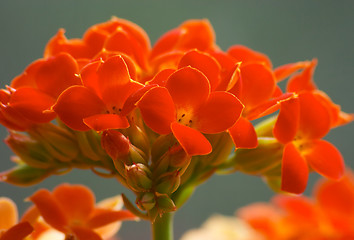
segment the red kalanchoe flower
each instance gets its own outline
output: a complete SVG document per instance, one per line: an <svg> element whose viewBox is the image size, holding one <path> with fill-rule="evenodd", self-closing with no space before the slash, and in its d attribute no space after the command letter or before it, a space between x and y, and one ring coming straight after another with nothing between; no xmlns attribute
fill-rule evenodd
<svg viewBox="0 0 354 240"><path fill-rule="evenodd" d="M242 103L232 94L225 92L211 92L210 83L203 73L196 69L191 67L184 67L171 74L167 80L165 87L157 87L153 88L146 93L137 104L140 111L145 122L151 129L160 134L168 134L172 132L185 151L190 155L201 155L210 153L212 149L209 142L202 133L210 134L222 132L232 126L239 117L243 108Z"/></svg>
<svg viewBox="0 0 354 240"><path fill-rule="evenodd" d="M87 62L91 59L95 59L102 51L115 52L115 54L124 54L132 58L141 68L146 69L147 59L150 49L150 41L144 30L139 26L127 20L114 17L109 21L94 25L86 31L82 39L72 39L68 40L64 35L65 31L61 28L58 32L57 35L52 38L47 45L45 51L45 57L54 56L62 52L70 53L74 58L79 60L79 62Z"/></svg>
<svg viewBox="0 0 354 240"><path fill-rule="evenodd" d="M87 187L80 185L75 185L63 184L54 189L52 193L47 190L42 189L33 194L29 199L33 202L46 223L55 229L62 232L68 236L72 235L77 237L77 239L82 240L90 239L97 240L101 239L100 235L94 231L94 230L117 221L128 220L134 220L137 218L133 214L126 210L121 210L117 211L104 208L96 207L94 194Z"/></svg>
<svg viewBox="0 0 354 240"><path fill-rule="evenodd" d="M273 134L281 143L285 144L282 162L282 190L294 193L302 193L306 188L309 170L309 166L317 172L331 179L338 179L344 174L344 161L339 151L330 143L320 139L328 133L331 127L331 120L330 109L323 102L321 96L313 92L304 92L299 94L298 98L294 98L281 104L280 112L273 130Z"/></svg>
<svg viewBox="0 0 354 240"><path fill-rule="evenodd" d="M75 75L79 72L77 62L68 54L63 53L53 57L38 60L28 66L24 73L14 79L10 87L6 90L1 90L0 95L1 108L0 113L0 122L11 129L23 131L29 128L32 124L39 123L45 123L51 121L57 115L53 112L48 111L55 102L60 93L67 88L74 85L80 85L82 81Z"/></svg>
<svg viewBox="0 0 354 240"><path fill-rule="evenodd" d="M98 131L102 131L108 129L121 129L129 127L129 123L125 115L123 117L120 113L127 98L134 92L144 86L130 79L128 69L122 56L117 55L109 58L105 61L98 61L90 64L83 68L80 74L82 80L83 86L73 86L64 91L59 97L57 103L53 106L53 110L57 113L60 119L68 126L73 129L81 131L92 129Z"/></svg>

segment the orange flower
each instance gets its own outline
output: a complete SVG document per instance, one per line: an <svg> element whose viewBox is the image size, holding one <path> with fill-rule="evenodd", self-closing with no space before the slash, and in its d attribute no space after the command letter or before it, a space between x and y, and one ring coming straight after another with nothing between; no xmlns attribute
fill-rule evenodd
<svg viewBox="0 0 354 240"><path fill-rule="evenodd" d="M344 177L338 181L325 180L321 179L315 188L313 193L314 199L302 196L289 196L279 195L273 198L271 204L263 203L257 203L241 208L238 212L238 216L247 221L250 225L267 239L272 240L286 240L290 239L307 240L345 240L354 238L354 178L352 173L348 171Z"/></svg>
<svg viewBox="0 0 354 240"><path fill-rule="evenodd" d="M107 208L95 207L95 199L93 193L88 188L81 185L75 185L63 184L55 188L51 194L48 190L42 189L33 194L29 199L33 202L46 223L55 229L69 236L71 235L76 236L78 240L91 239L101 239L100 235L97 233L97 229L108 225L117 221L128 220L133 220L137 218L127 210L121 210L117 211L112 209Z"/></svg>
<svg viewBox="0 0 354 240"><path fill-rule="evenodd" d="M220 87L225 88L239 98L245 107L240 118L229 130L230 135L235 143L236 148L255 148L258 144L257 136L251 121L272 113L279 108L279 103L293 97L293 94L289 93L282 94L281 90L276 84L276 79L272 69L272 63L266 55L255 51L244 46L239 45L235 45L228 50L227 55L221 53L217 53L216 57L222 65L225 73L220 85Z"/></svg>
<svg viewBox="0 0 354 240"><path fill-rule="evenodd" d="M57 103L53 106L53 110L57 113L60 119L68 126L73 129L81 131L92 129L99 131L110 129L120 129L129 127L129 123L125 115L121 115L120 113L127 98L134 92L144 86L130 79L128 69L122 56L117 55L109 58L105 61L97 61L90 64L83 68L80 74L82 80L83 86L73 86L64 91L59 97Z"/></svg>
<svg viewBox="0 0 354 240"><path fill-rule="evenodd" d="M214 31L208 20L188 20L183 23L178 27L169 31L162 36L158 40L154 46L152 50L150 55L150 59L163 58L171 54L173 55L193 49L195 49L206 52L212 50L219 48L215 45L215 36Z"/></svg>
<svg viewBox="0 0 354 240"><path fill-rule="evenodd" d="M45 57L54 56L62 52L68 53L80 62L86 63L91 59L95 59L102 51L115 52L115 54L123 54L132 58L137 65L146 70L147 59L150 49L150 41L147 35L143 29L137 25L129 21L114 17L111 20L104 23L97 24L89 28L85 33L82 39L72 39L68 40L64 35L65 31L61 28L58 32L57 35L52 38L47 45L44 53Z"/></svg>
<svg viewBox="0 0 354 240"><path fill-rule="evenodd" d="M323 104L321 96L313 92L302 92L298 97L285 102L281 103L281 108L273 130L273 134L281 143L285 144L282 162L282 190L294 193L302 193L306 188L309 170L309 166L317 172L331 179L338 179L343 175L344 169L344 162L340 153L333 145L326 141L320 139L327 134L331 127L331 115L327 105Z"/></svg>
<svg viewBox="0 0 354 240"><path fill-rule="evenodd" d="M4 197L0 197L0 240L22 240L32 232L33 230L32 226L27 222L22 222L18 223L18 215L17 208L15 204L11 199Z"/></svg>
<svg viewBox="0 0 354 240"><path fill-rule="evenodd" d="M76 62L70 55L63 53L51 58L38 60L28 66L24 73L14 79L9 87L5 90L0 90L0 122L11 129L23 131L29 128L32 124L39 123L45 123L55 119L56 113L46 111L54 104L59 94L69 86L81 84L80 79L74 75L78 73L78 67Z"/></svg>
<svg viewBox="0 0 354 240"><path fill-rule="evenodd" d="M222 132L228 129L239 117L243 107L240 101L232 94L225 92L211 92L210 87L210 83L203 73L196 69L188 66L178 70L169 76L166 82L166 87L157 87L153 88L146 93L137 104L140 111L145 122L151 129L160 134L168 134L172 132L185 151L190 155L201 155L210 153L212 149L209 142L202 133L210 134Z"/></svg>

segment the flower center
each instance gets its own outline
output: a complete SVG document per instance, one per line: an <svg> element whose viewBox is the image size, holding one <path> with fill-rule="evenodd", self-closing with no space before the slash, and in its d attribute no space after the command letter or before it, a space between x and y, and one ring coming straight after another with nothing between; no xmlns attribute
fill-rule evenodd
<svg viewBox="0 0 354 240"><path fill-rule="evenodd" d="M120 114L122 110L123 109L116 107L118 106L112 106L111 108L107 108L106 113L109 114L113 114L120 115Z"/></svg>
<svg viewBox="0 0 354 240"><path fill-rule="evenodd" d="M192 127L193 122L192 118L192 114L189 114L185 112L180 112L182 113L177 114L177 122L186 126L191 127Z"/></svg>

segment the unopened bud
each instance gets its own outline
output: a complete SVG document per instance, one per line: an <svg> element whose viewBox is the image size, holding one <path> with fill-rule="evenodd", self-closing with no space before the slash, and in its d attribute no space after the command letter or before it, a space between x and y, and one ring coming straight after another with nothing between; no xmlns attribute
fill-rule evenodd
<svg viewBox="0 0 354 240"><path fill-rule="evenodd" d="M24 164L21 164L5 172L0 173L0 181L6 182L14 185L21 186L28 186L36 184L40 182L50 175L52 174L52 170L35 168Z"/></svg>
<svg viewBox="0 0 354 240"><path fill-rule="evenodd" d="M165 195L159 195L157 199L157 207L160 214L166 213L169 212L176 211L176 207L173 201L169 196Z"/></svg>
<svg viewBox="0 0 354 240"><path fill-rule="evenodd" d="M154 176L160 176L166 173L170 167L177 169L179 169L181 175L183 174L183 170L180 169L185 169L185 167L189 165L191 158L191 157L186 154L186 153L180 145L179 145L169 148L166 152L158 161L154 162Z"/></svg>
<svg viewBox="0 0 354 240"><path fill-rule="evenodd" d="M123 134L116 130L107 130L103 132L101 139L101 143L102 147L106 152L112 159L114 161L122 158L127 157L130 151L130 145L129 141Z"/></svg>
<svg viewBox="0 0 354 240"><path fill-rule="evenodd" d="M128 136L131 143L131 144L135 146L146 154L148 154L149 153L150 145L149 141L145 132L140 129L136 124L132 123L131 123L130 127L126 129L122 129L121 131L127 136Z"/></svg>
<svg viewBox="0 0 354 240"><path fill-rule="evenodd" d="M47 151L42 144L26 135L20 134L21 133L10 132L10 134L5 140L6 143L19 158L28 165L37 168L41 168L43 169L48 168L54 164L54 158Z"/></svg>
<svg viewBox="0 0 354 240"><path fill-rule="evenodd" d="M235 163L235 168L241 171L249 174L266 175L272 174L274 176L273 170L277 170L281 162L283 149L283 144L279 143L275 138L259 138L257 147L253 149L237 149L234 159Z"/></svg>
<svg viewBox="0 0 354 240"><path fill-rule="evenodd" d="M180 184L181 180L180 175L178 170L175 170L177 171L167 173L160 177L157 182L156 191L159 193L164 193L169 195L177 190Z"/></svg>
<svg viewBox="0 0 354 240"><path fill-rule="evenodd" d="M151 172L148 167L143 164L139 163L137 163L129 166L125 165L126 173L126 179L127 183L133 190L138 192L142 192L150 190L152 186L151 173Z"/></svg>
<svg viewBox="0 0 354 240"><path fill-rule="evenodd" d="M141 209L141 210L145 211L145 210L147 211L151 209L155 206L156 202L155 198L155 194L151 192L145 192L147 193L143 193L137 200L137 204Z"/></svg>
<svg viewBox="0 0 354 240"><path fill-rule="evenodd" d="M67 162L72 160L76 158L79 152L79 147L77 143L76 139L73 133L68 131L68 130L53 124L49 123L47 124L42 124L32 128L28 132L30 136L42 144L47 151L56 159L62 162Z"/></svg>
<svg viewBox="0 0 354 240"><path fill-rule="evenodd" d="M89 159L96 161L100 161L106 154L106 153L102 147L101 140L101 136L91 129L90 131L76 131L74 132L76 136L79 147L83 155Z"/></svg>

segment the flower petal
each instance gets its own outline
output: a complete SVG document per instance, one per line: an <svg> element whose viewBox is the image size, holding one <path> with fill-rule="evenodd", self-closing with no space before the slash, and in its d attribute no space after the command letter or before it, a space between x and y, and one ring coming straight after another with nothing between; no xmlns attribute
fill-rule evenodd
<svg viewBox="0 0 354 240"><path fill-rule="evenodd" d="M310 92L306 92L299 95L300 105L300 117L299 134L303 137L314 139L321 138L325 136L330 130L331 122L330 108L326 107L321 100L315 93Z"/></svg>
<svg viewBox="0 0 354 240"><path fill-rule="evenodd" d="M299 127L299 117L300 111L299 113L300 108L299 99L297 98L292 98L281 103L280 111L273 129L273 133L277 140L282 143L285 144L293 140L294 140L295 137Z"/></svg>
<svg viewBox="0 0 354 240"><path fill-rule="evenodd" d="M117 221L132 220L137 220L138 218L133 214L130 211L126 210L114 211L106 209L99 209L101 210L96 210L95 212L87 223L88 228L98 228L113 223Z"/></svg>
<svg viewBox="0 0 354 240"><path fill-rule="evenodd" d="M105 91L111 88L115 88L121 86L130 82L130 77L128 69L126 64L122 56L118 55L109 58L100 66L97 73L99 76L99 83L100 91L103 97L104 90Z"/></svg>
<svg viewBox="0 0 354 240"><path fill-rule="evenodd" d="M227 92L212 92L209 97L206 103L199 109L194 113L197 119L195 123L195 128L204 133L218 133L226 130L235 124L235 123L240 116L243 108L243 104L233 95Z"/></svg>
<svg viewBox="0 0 354 240"><path fill-rule="evenodd" d="M336 180L340 179L343 176L345 167L344 161L339 150L335 146L328 142L324 140L315 140L307 145L303 155L313 169L320 174L331 179Z"/></svg>
<svg viewBox="0 0 354 240"><path fill-rule="evenodd" d="M312 78L317 64L317 59L314 59L302 72L296 75L289 79L287 86L287 92L298 92L306 90L311 91L315 90L317 88Z"/></svg>
<svg viewBox="0 0 354 240"><path fill-rule="evenodd" d="M91 229L85 227L77 226L73 226L71 229L74 233L77 239L80 240L102 240L102 239L96 232Z"/></svg>
<svg viewBox="0 0 354 240"><path fill-rule="evenodd" d="M185 67L178 70L170 76L167 82L166 87L170 94L177 109L194 109L198 107L207 100L210 92L210 85L208 80L203 73L196 69L191 67Z"/></svg>
<svg viewBox="0 0 354 240"><path fill-rule="evenodd" d="M277 81L278 82L283 80L293 74L297 71L302 69L308 66L311 63L308 61L302 61L304 62L299 62L286 64L278 67L274 70L274 74Z"/></svg>
<svg viewBox="0 0 354 240"><path fill-rule="evenodd" d="M276 83L275 85L275 80L274 76L269 68L262 64L258 63L254 63L245 65L241 64L241 68L240 69L241 73L242 89L239 97L242 102L247 108L251 108L260 104L271 98L275 89Z"/></svg>
<svg viewBox="0 0 354 240"><path fill-rule="evenodd" d="M92 129L96 131L101 131L109 129L124 129L129 127L129 123L126 117L115 114L98 114L83 119L83 122Z"/></svg>
<svg viewBox="0 0 354 240"><path fill-rule="evenodd" d="M53 190L52 195L60 205L61 208L65 213L69 221L79 221L83 223L87 220L92 212L93 212L95 203L95 199L94 195L90 189L82 185L77 185L61 184Z"/></svg>
<svg viewBox="0 0 354 240"><path fill-rule="evenodd" d="M171 129L173 133L176 138L188 155L192 156L197 155L205 155L211 152L212 151L212 147L210 143L205 137L205 136L198 131L189 127L183 125L176 122L171 123Z"/></svg>
<svg viewBox="0 0 354 240"><path fill-rule="evenodd" d="M253 148L257 147L258 143L257 135L253 126L251 122L246 119L247 118L240 117L234 125L229 129L228 130L231 137L235 145L235 148Z"/></svg>
<svg viewBox="0 0 354 240"><path fill-rule="evenodd" d="M56 98L67 88L74 85L81 85L81 81L77 75L79 71L77 63L73 57L65 53L61 53L56 56L48 58L38 70L35 75L35 79L38 89L46 93L54 98Z"/></svg>
<svg viewBox="0 0 354 240"><path fill-rule="evenodd" d="M32 195L29 199L35 204L41 215L47 223L57 230L64 232L68 223L68 219L67 218L66 213L59 202L57 200L48 190L44 189L40 189Z"/></svg>
<svg viewBox="0 0 354 240"><path fill-rule="evenodd" d="M267 67L272 68L272 64L269 58L264 54L253 50L245 46L241 45L234 45L227 50L228 54L235 58L236 62L241 62L244 64L253 63L257 62L258 63L265 64Z"/></svg>
<svg viewBox="0 0 354 240"><path fill-rule="evenodd" d="M179 65L178 63L178 68L182 68L188 66L190 66L199 70L206 76L209 81L211 88L211 90L214 90L218 85L220 81L220 72L221 68L217 61L211 56L206 53L197 51L198 50L194 50L187 52L180 60Z"/></svg>
<svg viewBox="0 0 354 240"><path fill-rule="evenodd" d="M170 125L172 122L176 120L176 112L174 104L172 99L167 89L162 87L155 87L148 91L143 96L137 104L137 105L140 110L145 123L154 131L161 134L167 134L171 132Z"/></svg>
<svg viewBox="0 0 354 240"><path fill-rule="evenodd" d="M289 143L284 146L282 162L281 190L292 193L299 194L303 193L305 191L307 184L309 171L308 166L305 160L296 148L292 143Z"/></svg>
<svg viewBox="0 0 354 240"><path fill-rule="evenodd" d="M8 229L17 223L18 219L18 213L16 204L10 199L6 197L0 197L0 229Z"/></svg>
<svg viewBox="0 0 354 240"><path fill-rule="evenodd" d="M166 85L166 83L171 74L175 72L175 70L173 69L163 69L154 76L153 79L147 82L146 85L151 85L156 84L162 87L165 87Z"/></svg>
<svg viewBox="0 0 354 240"><path fill-rule="evenodd" d="M39 123L45 123L50 121L56 117L56 114L53 112L44 112L45 110L49 110L55 102L54 98L36 89L27 87L23 87L14 92L11 97L10 102L11 107L12 107L19 112L26 118L34 122Z"/></svg>
<svg viewBox="0 0 354 240"><path fill-rule="evenodd" d="M1 240L22 240L26 237L34 230L32 226L27 222L20 222L9 229L2 235L0 237Z"/></svg>
<svg viewBox="0 0 354 240"><path fill-rule="evenodd" d="M319 205L329 215L334 219L341 221L342 220L343 222L347 220L347 224L351 224L354 219L354 179L352 174L349 170L344 177L338 181L332 181L323 179L315 188L315 195ZM350 221L345 218L353 219Z"/></svg>
<svg viewBox="0 0 354 240"><path fill-rule="evenodd" d="M105 106L101 99L98 98L92 91L85 87L81 86L74 86L69 88L60 95L57 102L53 107L53 110L57 113L59 117L66 125L75 130L83 131L91 129L85 124L84 125L83 119L93 115L100 114L105 110Z"/></svg>

